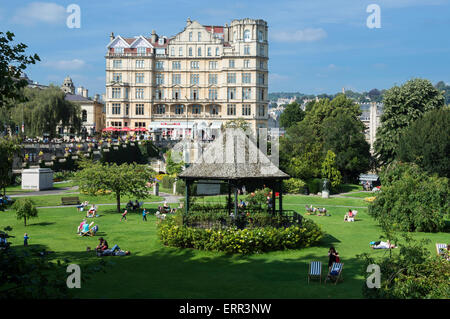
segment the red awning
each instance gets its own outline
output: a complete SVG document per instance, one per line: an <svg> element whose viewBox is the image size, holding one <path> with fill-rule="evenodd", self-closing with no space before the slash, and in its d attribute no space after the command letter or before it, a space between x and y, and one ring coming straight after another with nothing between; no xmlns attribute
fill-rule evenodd
<svg viewBox="0 0 450 319"><path fill-rule="evenodd" d="M124 127L120 129L120 131L124 132L128 132L133 130L128 127Z"/></svg>
<svg viewBox="0 0 450 319"><path fill-rule="evenodd" d="M133 130L133 131L140 132L145 132L148 130L144 127L139 127L134 129Z"/></svg>
<svg viewBox="0 0 450 319"><path fill-rule="evenodd" d="M119 131L119 129L114 127L108 127L102 130L104 132L108 132Z"/></svg>

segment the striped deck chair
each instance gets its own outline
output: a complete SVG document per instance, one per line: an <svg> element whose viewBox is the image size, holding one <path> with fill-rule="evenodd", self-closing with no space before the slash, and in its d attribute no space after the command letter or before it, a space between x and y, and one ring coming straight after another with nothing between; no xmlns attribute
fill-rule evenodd
<svg viewBox="0 0 450 319"><path fill-rule="evenodd" d="M447 244L436 243L436 248L438 256L442 255L445 251L447 248Z"/></svg>
<svg viewBox="0 0 450 319"><path fill-rule="evenodd" d="M318 261L313 261L309 263L308 281L308 285L311 278L319 278L321 284L322 274L322 262Z"/></svg>
<svg viewBox="0 0 450 319"><path fill-rule="evenodd" d="M325 285L328 279L329 280L335 280L335 286L340 279L342 279L341 276L344 264L345 263L338 263L334 262L331 267L326 279L325 280Z"/></svg>

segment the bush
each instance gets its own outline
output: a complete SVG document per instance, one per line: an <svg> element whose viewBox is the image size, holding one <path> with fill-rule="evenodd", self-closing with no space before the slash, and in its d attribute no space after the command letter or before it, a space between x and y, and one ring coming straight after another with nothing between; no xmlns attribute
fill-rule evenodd
<svg viewBox="0 0 450 319"><path fill-rule="evenodd" d="M372 264L376 264L380 266L381 280L379 289L372 289L368 288L365 281L363 285L363 294L365 298L398 299L405 299L409 298L418 299L435 299L439 298L450 299L450 263L443 258L434 256L430 256L430 252L426 247L427 242L421 242L415 241L406 236L403 245L398 249L393 251L391 256L386 256L375 260L373 257L366 253L358 256L364 263L362 271L364 276L368 276L366 270L368 265Z"/></svg>
<svg viewBox="0 0 450 319"><path fill-rule="evenodd" d="M391 224L395 229L405 231L417 231L432 232L443 231L445 227L444 216L449 214L450 204L448 200L449 184L449 180L445 177L440 178L435 175L430 175L421 170L416 164L399 163L395 162L388 167L381 173L382 190L378 192L376 198L369 206L369 214L376 219L382 224L387 223Z"/></svg>
<svg viewBox="0 0 450 319"><path fill-rule="evenodd" d="M218 251L229 253L247 254L258 253L277 250L292 249L304 247L308 247L316 243L323 237L323 233L320 227L311 220L304 220L301 226L292 226L285 228L268 227L239 229L236 227L231 227L219 229L206 229L183 226L176 222L176 217L170 217L159 224L158 232L161 240L164 245L185 248L192 248L201 250Z"/></svg>
<svg viewBox="0 0 450 319"><path fill-rule="evenodd" d="M315 194L322 191L322 180L318 178L314 178L307 181L307 185L310 192L310 193Z"/></svg>
<svg viewBox="0 0 450 319"><path fill-rule="evenodd" d="M303 180L296 178L291 178L287 180L284 180L283 183L283 188L284 192L289 193L297 194L304 193L306 184Z"/></svg>

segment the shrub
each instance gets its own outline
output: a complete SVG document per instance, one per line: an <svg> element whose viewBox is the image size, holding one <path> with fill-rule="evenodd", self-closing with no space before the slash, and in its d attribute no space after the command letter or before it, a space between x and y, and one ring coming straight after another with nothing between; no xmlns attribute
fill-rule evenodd
<svg viewBox="0 0 450 319"><path fill-rule="evenodd" d="M227 253L250 254L277 250L292 249L311 246L312 244L316 243L323 237L323 233L320 227L311 220L305 220L301 226L297 225L284 228L267 227L239 229L236 227L232 227L217 229L211 229L195 228L181 225L177 223L175 217L170 217L159 224L158 232L161 240L164 245L185 248L192 248L201 250L222 251Z"/></svg>
<svg viewBox="0 0 450 319"><path fill-rule="evenodd" d="M318 178L314 178L307 181L307 185L310 192L310 193L315 194L316 194L322 190L322 180Z"/></svg>
<svg viewBox="0 0 450 319"><path fill-rule="evenodd" d="M449 184L449 180L445 177L440 178L435 175L430 175L421 170L416 164L411 164L394 162L382 172L381 177L383 187L381 191L377 192L376 199L369 205L369 214L382 223L389 223L396 229L406 231L419 231L430 232L443 231L445 227L444 215L449 214L450 204L448 200Z"/></svg>
<svg viewBox="0 0 450 319"><path fill-rule="evenodd" d="M287 180L284 180L283 183L283 188L284 192L296 194L304 193L305 188L306 184L304 181L298 178L291 178Z"/></svg>
<svg viewBox="0 0 450 319"><path fill-rule="evenodd" d="M379 289L372 289L368 288L365 280L363 286L363 294L365 298L400 299L412 298L415 299L435 299L439 298L450 299L450 263L443 258L434 256L430 256L430 252L426 247L427 242L420 242L406 236L404 242L398 250L394 250L391 254L375 260L373 257L366 253L358 256L364 263L362 271L366 277L367 275L366 269L369 264L376 264L380 266L381 280Z"/></svg>

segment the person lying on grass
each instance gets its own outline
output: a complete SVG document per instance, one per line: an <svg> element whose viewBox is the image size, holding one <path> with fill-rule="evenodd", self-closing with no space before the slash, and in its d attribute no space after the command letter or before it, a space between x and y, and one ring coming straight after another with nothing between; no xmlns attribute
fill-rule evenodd
<svg viewBox="0 0 450 319"><path fill-rule="evenodd" d="M119 246L117 244L111 249L107 249L102 251L98 251L97 254L99 256L121 256L130 255L130 251L125 251L121 250Z"/></svg>
<svg viewBox="0 0 450 319"><path fill-rule="evenodd" d="M371 247L371 248L376 249L386 249L399 248L393 244L391 244L389 240L386 242L380 241L372 242L370 243Z"/></svg>

